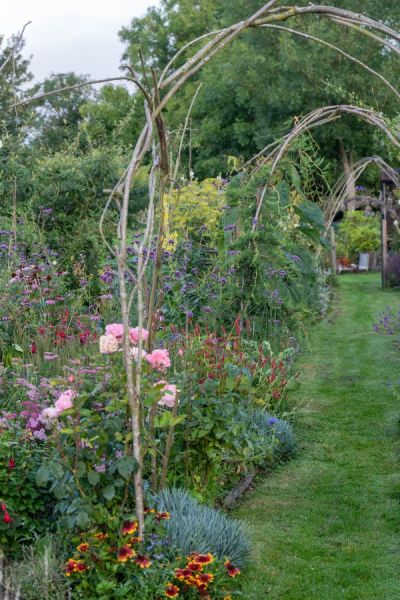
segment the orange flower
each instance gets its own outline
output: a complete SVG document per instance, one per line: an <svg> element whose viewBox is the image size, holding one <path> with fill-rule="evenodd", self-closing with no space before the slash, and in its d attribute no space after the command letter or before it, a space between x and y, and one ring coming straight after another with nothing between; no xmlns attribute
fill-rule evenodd
<svg viewBox="0 0 400 600"><path fill-rule="evenodd" d="M164 592L164 595L169 598L176 598L179 594L179 588L171 583L167 583L167 585Z"/></svg>
<svg viewBox="0 0 400 600"><path fill-rule="evenodd" d="M121 530L123 535L129 535L135 533L138 527L138 522L136 521L127 521L125 522L124 522Z"/></svg>
<svg viewBox="0 0 400 600"><path fill-rule="evenodd" d="M108 538L110 536L106 533L101 532L97 533L96 533L94 537L100 541L102 541Z"/></svg>
<svg viewBox="0 0 400 600"><path fill-rule="evenodd" d="M130 544L125 544L127 545L122 546L118 551L117 561L125 563L126 562L130 559L136 556L136 552L131 548Z"/></svg>
<svg viewBox="0 0 400 600"><path fill-rule="evenodd" d="M156 520L160 521L161 520L169 520L170 518L170 513L168 512L157 512L155 515Z"/></svg>
<svg viewBox="0 0 400 600"><path fill-rule="evenodd" d="M144 507L144 514L148 514L156 512L154 508L150 508L146 507L145 509Z"/></svg>
<svg viewBox="0 0 400 600"><path fill-rule="evenodd" d="M88 551L90 547L88 543L81 543L81 544L77 546L77 550L80 552L84 553Z"/></svg>
<svg viewBox="0 0 400 600"><path fill-rule="evenodd" d="M152 563L148 557L144 555L137 555L136 559L134 561L140 568L145 569L150 567Z"/></svg>
<svg viewBox="0 0 400 600"><path fill-rule="evenodd" d="M228 576L233 577L235 577L241 573L241 570L234 565L233 563L228 560L226 561L225 561L224 565L227 571Z"/></svg>
<svg viewBox="0 0 400 600"><path fill-rule="evenodd" d="M232 600L232 596L231 595L227 595L222 599L225 600Z"/></svg>

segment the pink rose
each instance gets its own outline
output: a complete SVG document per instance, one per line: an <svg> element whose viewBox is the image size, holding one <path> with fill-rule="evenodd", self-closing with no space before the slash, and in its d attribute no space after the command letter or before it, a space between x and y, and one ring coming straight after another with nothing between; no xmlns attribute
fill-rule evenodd
<svg viewBox="0 0 400 600"><path fill-rule="evenodd" d="M134 328L130 328L130 339L132 343L136 345L138 343L139 339L139 334L140 330L139 326ZM149 331L143 328L141 330L141 336L143 341L147 340L149 336Z"/></svg>
<svg viewBox="0 0 400 600"><path fill-rule="evenodd" d="M51 407L45 408L42 412L42 416L48 419L52 419L57 418L59 414L59 410L54 406L55 407Z"/></svg>
<svg viewBox="0 0 400 600"><path fill-rule="evenodd" d="M166 384L162 389L163 395L157 403L161 406L166 406L170 408L174 406L176 399L178 391L176 384ZM158 384L164 383L161 380Z"/></svg>
<svg viewBox="0 0 400 600"><path fill-rule="evenodd" d="M153 369L163 372L169 367L171 366L171 363L168 350L166 349L156 349L151 353L146 355L146 359L149 363Z"/></svg>
<svg viewBox="0 0 400 600"><path fill-rule="evenodd" d="M122 339L124 330L123 329L123 324L120 324L115 323L107 325L105 331L106 335L112 335L119 340L121 340Z"/></svg>
<svg viewBox="0 0 400 600"><path fill-rule="evenodd" d="M137 361L139 352L139 350L137 347L133 346L130 350L131 356L135 359L133 360ZM143 349L142 350L142 357L146 357L147 356L147 352Z"/></svg>
<svg viewBox="0 0 400 600"><path fill-rule="evenodd" d="M184 352L183 348L181 348L178 350L178 354L179 356L183 356L184 354Z"/></svg>
<svg viewBox="0 0 400 600"><path fill-rule="evenodd" d="M73 408L73 400L76 395L76 394L73 390L69 389L68 389L60 395L56 402L55 401L55 406L59 413L60 413L66 410Z"/></svg>
<svg viewBox="0 0 400 600"><path fill-rule="evenodd" d="M113 335L108 333L108 334L100 336L99 345L100 353L105 354L113 353L118 351L118 339Z"/></svg>

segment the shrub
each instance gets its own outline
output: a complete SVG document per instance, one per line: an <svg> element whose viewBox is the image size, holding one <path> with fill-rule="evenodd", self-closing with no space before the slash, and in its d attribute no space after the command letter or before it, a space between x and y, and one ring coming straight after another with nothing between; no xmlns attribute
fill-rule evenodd
<svg viewBox="0 0 400 600"><path fill-rule="evenodd" d="M243 566L248 558L250 547L249 541L241 523L228 517L218 510L201 504L182 489L173 488L162 490L156 497L157 510L170 512L171 520L166 522L166 528L167 536L171 544L186 554L196 551L204 553L210 552L221 559L228 557L239 566Z"/></svg>
<svg viewBox="0 0 400 600"><path fill-rule="evenodd" d="M274 446L274 455L280 460L290 459L296 452L297 445L292 426L287 421L272 416L267 413L260 411L258 411L248 416L250 422L249 425L253 427L258 432L260 436L265 436L267 439L272 437L276 439L278 443Z"/></svg>

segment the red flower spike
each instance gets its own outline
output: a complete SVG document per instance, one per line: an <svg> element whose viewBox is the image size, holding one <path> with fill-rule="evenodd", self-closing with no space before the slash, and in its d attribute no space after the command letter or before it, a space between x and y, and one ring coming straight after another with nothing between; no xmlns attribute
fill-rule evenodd
<svg viewBox="0 0 400 600"><path fill-rule="evenodd" d="M8 469L11 470L15 468L16 467L16 463L14 459L14 458L11 457L9 460L8 465Z"/></svg>
<svg viewBox="0 0 400 600"><path fill-rule="evenodd" d="M14 520L12 519L7 511L6 512L5 510L3 519L4 523L9 524Z"/></svg>

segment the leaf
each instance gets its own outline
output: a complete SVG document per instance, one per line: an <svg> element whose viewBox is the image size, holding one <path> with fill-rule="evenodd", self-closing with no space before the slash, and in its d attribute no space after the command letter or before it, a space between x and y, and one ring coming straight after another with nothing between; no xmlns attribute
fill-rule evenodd
<svg viewBox="0 0 400 600"><path fill-rule="evenodd" d="M135 458L132 456L124 456L117 461L117 469L119 473L124 479L128 479L130 475L134 472L137 465Z"/></svg>
<svg viewBox="0 0 400 600"><path fill-rule="evenodd" d="M77 515L76 518L76 523L79 528L85 530L86 528L87 530L90 525L90 519L89 515L86 511L82 510L80 510Z"/></svg>
<svg viewBox="0 0 400 600"><path fill-rule="evenodd" d="M94 486L95 485L97 485L100 479L100 476L98 472L93 470L88 472L87 477L90 484Z"/></svg>
<svg viewBox="0 0 400 600"><path fill-rule="evenodd" d="M104 488L103 493L103 497L107 500L109 501L113 499L115 495L115 488L113 484L110 484Z"/></svg>
<svg viewBox="0 0 400 600"><path fill-rule="evenodd" d="M51 477L50 471L46 465L42 465L38 470L36 473L35 481L36 479L36 485L39 487L43 487L47 484Z"/></svg>

